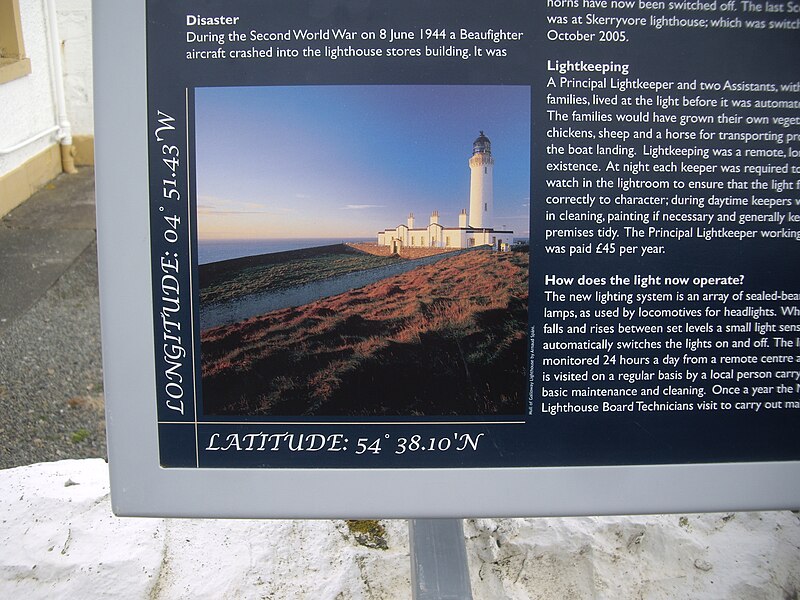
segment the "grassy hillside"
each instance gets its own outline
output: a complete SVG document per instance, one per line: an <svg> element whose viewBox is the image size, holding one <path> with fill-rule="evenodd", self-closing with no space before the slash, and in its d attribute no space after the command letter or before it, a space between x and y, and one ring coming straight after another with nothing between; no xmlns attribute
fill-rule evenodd
<svg viewBox="0 0 800 600"><path fill-rule="evenodd" d="M277 311L247 321L204 331L202 338L203 397L206 414L254 414L338 416L522 414L526 387L528 258L526 253L497 253L478 249L356 290L299 307Z"/></svg>
<svg viewBox="0 0 800 600"><path fill-rule="evenodd" d="M203 305L234 300L255 293L280 290L353 272L395 263L399 258L388 256L378 256L364 252L345 244L327 246L247 257L207 264L199 266L200 300Z"/></svg>

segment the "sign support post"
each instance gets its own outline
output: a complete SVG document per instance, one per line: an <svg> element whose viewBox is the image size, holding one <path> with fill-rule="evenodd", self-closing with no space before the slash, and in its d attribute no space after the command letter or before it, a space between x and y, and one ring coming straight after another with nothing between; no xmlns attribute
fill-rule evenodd
<svg viewBox="0 0 800 600"><path fill-rule="evenodd" d="M410 519L409 524L409 541L411 552L411 564L412 596L413 600L472 600L472 596L463 530L463 519Z"/></svg>

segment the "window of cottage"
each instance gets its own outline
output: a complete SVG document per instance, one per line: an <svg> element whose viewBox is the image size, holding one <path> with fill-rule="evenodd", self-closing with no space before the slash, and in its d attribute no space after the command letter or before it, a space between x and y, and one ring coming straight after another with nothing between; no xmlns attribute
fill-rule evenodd
<svg viewBox="0 0 800 600"><path fill-rule="evenodd" d="M30 59L25 56L19 6L19 0L0 0L0 84L25 76L31 72Z"/></svg>

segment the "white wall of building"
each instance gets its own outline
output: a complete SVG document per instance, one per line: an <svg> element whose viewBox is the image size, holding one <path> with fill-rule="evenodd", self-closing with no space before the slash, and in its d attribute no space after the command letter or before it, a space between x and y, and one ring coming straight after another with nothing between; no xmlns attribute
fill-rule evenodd
<svg viewBox="0 0 800 600"><path fill-rule="evenodd" d="M25 52L31 63L31 74L0 84L0 151L8 149L58 124L58 117L48 33L46 0L19 0L20 15ZM56 0L62 63L68 116L73 135L93 136L91 29L91 0ZM0 154L0 177L12 171L57 142L54 133L7 154Z"/></svg>
<svg viewBox="0 0 800 600"><path fill-rule="evenodd" d="M45 2L41 0L20 0L20 14L25 51L31 62L31 73L23 77L0 84L0 150L7 149L28 138L57 124L56 106L51 76L51 62L49 56L47 32L45 17ZM42 151L54 142L55 136L50 135L10 154L0 154L0 175L7 173Z"/></svg>
<svg viewBox="0 0 800 600"><path fill-rule="evenodd" d="M62 65L68 114L71 124L73 136L83 136L94 135L93 116L92 37L91 0L56 0L59 32L62 48Z"/></svg>

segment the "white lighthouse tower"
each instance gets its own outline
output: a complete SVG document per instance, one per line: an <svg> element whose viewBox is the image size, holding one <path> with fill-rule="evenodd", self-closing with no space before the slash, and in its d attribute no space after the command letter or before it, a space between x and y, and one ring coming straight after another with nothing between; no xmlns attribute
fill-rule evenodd
<svg viewBox="0 0 800 600"><path fill-rule="evenodd" d="M480 134L473 144L473 154L469 161L471 173L470 192L469 227L473 228L484 229L492 228L493 198L493 170L494 160L491 154L491 143L481 130Z"/></svg>
<svg viewBox="0 0 800 600"><path fill-rule="evenodd" d="M469 162L471 174L470 185L469 212L463 208L458 216L458 227L449 227L439 223L439 210L433 210L428 227L416 225L413 214L409 215L407 225L403 224L378 232L378 245L391 247L393 252L400 252L403 248L410 247L440 248L446 250L464 249L488 246L496 250L509 250L514 243L513 230L507 229L495 229L493 225L493 170L494 160L491 153L491 143L482 130L473 144L473 152Z"/></svg>

